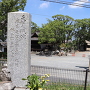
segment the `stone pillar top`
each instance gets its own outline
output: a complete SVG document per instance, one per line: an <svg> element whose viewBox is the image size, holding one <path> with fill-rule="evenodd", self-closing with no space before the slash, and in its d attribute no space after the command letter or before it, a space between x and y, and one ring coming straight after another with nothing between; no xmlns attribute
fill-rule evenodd
<svg viewBox="0 0 90 90"><path fill-rule="evenodd" d="M26 13L28 12L18 11L16 12L8 12L11 13Z"/></svg>

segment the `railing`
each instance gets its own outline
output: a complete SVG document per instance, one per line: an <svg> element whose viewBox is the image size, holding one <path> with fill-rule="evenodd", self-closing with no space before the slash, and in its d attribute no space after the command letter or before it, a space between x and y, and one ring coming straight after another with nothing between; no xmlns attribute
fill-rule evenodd
<svg viewBox="0 0 90 90"><path fill-rule="evenodd" d="M37 73L36 74L41 76L42 75L46 74L50 74L50 77L48 79L50 80L47 87L47 90L90 90L90 75L89 70L77 70L67 69L63 69L59 68L51 67L38 66L32 65L31 68L31 73L33 74Z"/></svg>
<svg viewBox="0 0 90 90"><path fill-rule="evenodd" d="M50 80L46 86L46 88L45 86L46 90L90 90L90 73L88 69L84 70L78 70L66 69L51 67L41 66L31 65L31 74L36 74L40 76L47 74L50 74L50 77L48 79ZM0 59L0 68L2 68L5 63L6 65L7 61L6 59Z"/></svg>

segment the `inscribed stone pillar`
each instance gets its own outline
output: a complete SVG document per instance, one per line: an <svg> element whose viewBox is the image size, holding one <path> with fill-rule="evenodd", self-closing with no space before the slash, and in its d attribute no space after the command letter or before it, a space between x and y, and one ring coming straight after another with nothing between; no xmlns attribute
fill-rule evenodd
<svg viewBox="0 0 90 90"><path fill-rule="evenodd" d="M31 38L30 40L31 36L30 37L31 31L30 27L31 19L31 15L29 13L23 12L12 12L8 13L8 32L7 39L8 37L7 42L7 54L8 64L8 68L10 71L11 75L11 79L13 86L20 87L25 87L26 83L26 81L23 81L22 78L26 78L29 74L30 76L30 60L31 62L30 58L31 60L30 54L31 50L30 46L31 48Z"/></svg>

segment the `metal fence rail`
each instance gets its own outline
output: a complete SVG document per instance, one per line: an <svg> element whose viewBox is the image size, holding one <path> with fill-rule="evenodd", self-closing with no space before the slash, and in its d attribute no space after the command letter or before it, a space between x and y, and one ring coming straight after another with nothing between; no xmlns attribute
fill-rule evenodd
<svg viewBox="0 0 90 90"><path fill-rule="evenodd" d="M90 71L88 70L78 70L66 69L51 67L45 66L41 66L31 65L31 74L36 74L40 76L42 76L46 74L50 74L50 77L48 79L50 80L47 84L45 88L47 89L45 90L90 90ZM3 66L3 65L7 63L7 60L5 59L1 59L0 62L0 70Z"/></svg>
<svg viewBox="0 0 90 90"><path fill-rule="evenodd" d="M57 90L86 90L85 85L86 82L87 86L87 90L90 90L90 74L88 71L88 75L87 80L85 83L86 75L86 70L79 70L65 69L58 68L52 67L38 66L33 65L32 64L31 69L32 74L35 74L36 72L36 74L41 76L42 75L46 74L50 74L50 77L48 79L51 81L48 83L53 83L52 86L52 87L56 88L54 87L58 87L58 89ZM60 89L61 86L59 85L65 86L62 88L68 88L66 89ZM49 89L51 90L55 90L56 89Z"/></svg>

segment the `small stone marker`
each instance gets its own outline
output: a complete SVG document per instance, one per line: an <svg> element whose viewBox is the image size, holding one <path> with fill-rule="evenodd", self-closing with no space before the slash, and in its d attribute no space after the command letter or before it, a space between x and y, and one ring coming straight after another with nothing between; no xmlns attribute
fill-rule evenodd
<svg viewBox="0 0 90 90"><path fill-rule="evenodd" d="M22 80L22 78L26 78L29 74L30 76L30 63L31 59L30 61L31 57L30 58L31 54L30 56L31 48L31 34L30 36L31 32L30 25L31 21L30 18L31 20L31 15L29 13L23 12L12 12L8 13L8 34L7 39L8 37L7 42L7 54L8 64L8 68L10 71L11 75L11 79L13 86L20 87L25 87L26 83L26 81Z"/></svg>

